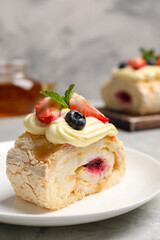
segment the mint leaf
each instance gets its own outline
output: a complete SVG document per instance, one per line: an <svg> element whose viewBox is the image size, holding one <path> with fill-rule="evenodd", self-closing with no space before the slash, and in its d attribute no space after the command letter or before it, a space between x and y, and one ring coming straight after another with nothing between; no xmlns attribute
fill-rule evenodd
<svg viewBox="0 0 160 240"><path fill-rule="evenodd" d="M153 49L148 50L142 47L143 48L140 48L141 55L147 62L148 60L148 59L152 58L156 58L155 50Z"/></svg>
<svg viewBox="0 0 160 240"><path fill-rule="evenodd" d="M71 84L65 92L65 101L68 105L69 103L69 102L71 95L74 91L71 90L74 88L75 84Z"/></svg>
<svg viewBox="0 0 160 240"><path fill-rule="evenodd" d="M65 108L68 108L69 101L72 93L76 91L73 91L73 89L75 85L76 84L71 84L65 92L65 95L64 96L52 91L46 90L40 92L40 93L50 97L52 98L59 103Z"/></svg>
<svg viewBox="0 0 160 240"><path fill-rule="evenodd" d="M64 107L67 108L68 106L69 105L65 102L64 97L65 96L62 96L59 94L55 92L47 90L43 90L45 91L41 91L40 93L50 97L52 98L59 103Z"/></svg>

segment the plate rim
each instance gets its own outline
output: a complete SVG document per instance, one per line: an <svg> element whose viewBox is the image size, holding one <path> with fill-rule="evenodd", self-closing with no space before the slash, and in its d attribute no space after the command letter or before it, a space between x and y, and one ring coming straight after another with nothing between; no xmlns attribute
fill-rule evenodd
<svg viewBox="0 0 160 240"><path fill-rule="evenodd" d="M76 214L76 215L57 216L49 215L38 214L34 215L30 214L23 213L25 214L13 213L10 214L6 213L0 213L0 221L8 223L15 224L10 221L4 221L8 219L12 220L16 220L15 219L19 221L22 220L27 220L25 221L32 220L38 220L38 224L30 224L31 225L34 226L49 226L48 224L43 223L43 225L41 225L42 221L49 220L54 220L52 221L50 226L60 226L58 223L62 220L65 221L67 220L72 221L78 218L79 219L83 217L84 221L80 221L77 223L73 223L61 224L61 226L67 225L81 224L80 223L80 222L85 223L89 222L98 221L99 220L91 220L87 221L88 218L95 218L100 217L100 221L111 217L106 216L112 214L112 218L113 217L120 215L133 210L139 207L148 202L158 195L160 192L160 186L159 189L147 197L139 201L137 201L126 206L113 209L113 210L102 211L95 213L89 213L81 215ZM160 161L150 155L135 149L128 147L124 147L125 151L133 152L141 155L148 158L160 167ZM10 141L8 141L0 142L0 148L1 146L2 145L14 145L14 140ZM26 224L24 222L22 223L18 223L16 224L22 225L30 225ZM0 154L6 154L6 152L0 150ZM58 221L57 224L55 224L55 221Z"/></svg>

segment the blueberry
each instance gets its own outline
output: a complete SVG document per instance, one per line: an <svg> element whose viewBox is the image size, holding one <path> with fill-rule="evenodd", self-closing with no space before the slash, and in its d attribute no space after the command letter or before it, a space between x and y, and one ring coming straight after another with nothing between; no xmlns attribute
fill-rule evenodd
<svg viewBox="0 0 160 240"><path fill-rule="evenodd" d="M86 123L86 119L84 115L80 112L76 110L72 110L68 112L65 117L65 121L74 129L77 130L81 130L85 127Z"/></svg>
<svg viewBox="0 0 160 240"><path fill-rule="evenodd" d="M156 59L154 58L150 58L147 60L147 64L150 65L155 65L156 63Z"/></svg>
<svg viewBox="0 0 160 240"><path fill-rule="evenodd" d="M127 66L127 63L125 62L121 62L118 66L119 68L123 68Z"/></svg>

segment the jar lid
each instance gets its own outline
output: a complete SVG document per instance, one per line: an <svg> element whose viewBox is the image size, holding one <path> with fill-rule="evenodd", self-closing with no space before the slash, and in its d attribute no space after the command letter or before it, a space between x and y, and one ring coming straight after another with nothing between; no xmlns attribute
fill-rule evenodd
<svg viewBox="0 0 160 240"><path fill-rule="evenodd" d="M27 66L28 65L28 61L24 59L12 59L10 63L15 66Z"/></svg>
<svg viewBox="0 0 160 240"><path fill-rule="evenodd" d="M0 60L0 73L11 73L15 71L22 71L26 70L26 69L28 66L28 62L24 59L12 59L10 60Z"/></svg>

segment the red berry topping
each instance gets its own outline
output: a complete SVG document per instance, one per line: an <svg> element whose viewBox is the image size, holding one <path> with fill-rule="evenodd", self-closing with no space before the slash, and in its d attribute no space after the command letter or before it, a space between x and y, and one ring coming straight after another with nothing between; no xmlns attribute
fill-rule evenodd
<svg viewBox="0 0 160 240"><path fill-rule="evenodd" d="M138 69L145 66L146 64L147 66L147 63L145 59L141 57L138 57L134 59L130 59L127 61L128 65L132 66L134 69Z"/></svg>
<svg viewBox="0 0 160 240"><path fill-rule="evenodd" d="M160 66L160 56L157 58L156 65Z"/></svg>
<svg viewBox="0 0 160 240"><path fill-rule="evenodd" d="M128 59L127 62L128 65L132 65L133 61L133 59Z"/></svg>
<svg viewBox="0 0 160 240"><path fill-rule="evenodd" d="M107 122L110 120L106 117L99 111L94 107L82 96L77 94L78 93L73 93L69 101L69 106L70 110L74 110L74 109L79 111L86 117L94 117L103 122Z"/></svg>
<svg viewBox="0 0 160 240"><path fill-rule="evenodd" d="M47 123L48 124L55 120L60 116L61 112L62 105L57 102L53 99L49 97L46 97L42 99L36 106L36 112L37 118L43 122Z"/></svg>

